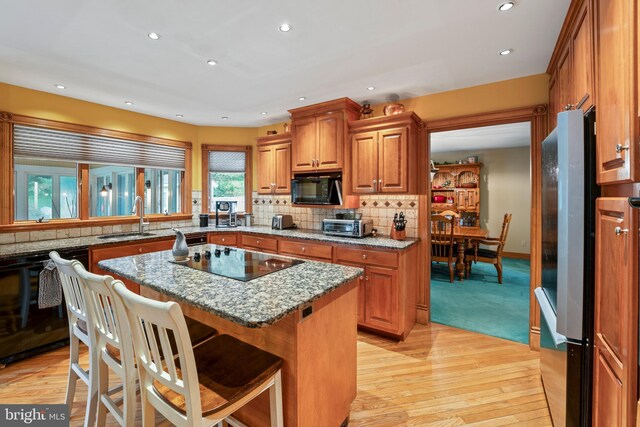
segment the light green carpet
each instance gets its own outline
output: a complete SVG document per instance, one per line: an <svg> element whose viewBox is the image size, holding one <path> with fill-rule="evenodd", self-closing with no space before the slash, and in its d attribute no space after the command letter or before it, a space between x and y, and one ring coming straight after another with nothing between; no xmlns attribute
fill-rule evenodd
<svg viewBox="0 0 640 427"><path fill-rule="evenodd" d="M456 280L450 284L447 264L441 263L432 263L431 286L431 318L434 322L527 344L529 335L529 260L503 259L503 285L497 284L497 273L494 266L490 264L478 263L473 265L471 276L463 281Z"/></svg>

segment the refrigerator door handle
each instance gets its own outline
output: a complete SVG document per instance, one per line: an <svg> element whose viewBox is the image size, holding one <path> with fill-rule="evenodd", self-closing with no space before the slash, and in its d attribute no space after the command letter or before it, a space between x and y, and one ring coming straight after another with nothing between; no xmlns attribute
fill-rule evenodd
<svg viewBox="0 0 640 427"><path fill-rule="evenodd" d="M554 341L556 347L568 341L566 336L560 334L556 331L557 317L554 312L552 307L544 291L541 287L537 287L534 291L534 293L539 304L541 309L541 315L543 316L549 327L551 335Z"/></svg>

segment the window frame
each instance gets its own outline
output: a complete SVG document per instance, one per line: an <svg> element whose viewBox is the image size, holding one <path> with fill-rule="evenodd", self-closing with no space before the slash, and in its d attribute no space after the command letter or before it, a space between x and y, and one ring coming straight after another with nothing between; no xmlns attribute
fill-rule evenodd
<svg viewBox="0 0 640 427"><path fill-rule="evenodd" d="M245 213L252 213L253 168L253 146L249 145L228 145L204 144L201 147L202 179L202 213L216 213L210 209L209 202L209 155L211 151L221 151L246 152L245 161Z"/></svg>
<svg viewBox="0 0 640 427"><path fill-rule="evenodd" d="M78 180L78 218L52 219L45 223L38 223L33 220L15 220L14 185L13 128L15 124L101 136L110 137L145 143L177 147L185 149L185 169L181 175L181 212L167 215L161 214L145 214L145 218L153 222L167 220L190 220L192 216L191 191L192 161L192 142L181 141L127 132L70 123L15 114L0 111L0 231L16 231L63 228L82 226L93 226L135 223L139 218L134 215L95 217L90 216L89 195L89 185L82 185L89 182L89 164L77 162ZM139 195L144 188L144 168L135 168L135 193Z"/></svg>

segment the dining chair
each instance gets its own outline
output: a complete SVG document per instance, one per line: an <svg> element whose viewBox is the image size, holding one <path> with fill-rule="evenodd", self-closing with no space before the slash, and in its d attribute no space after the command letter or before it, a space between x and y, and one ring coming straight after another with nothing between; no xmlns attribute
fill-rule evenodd
<svg viewBox="0 0 640 427"><path fill-rule="evenodd" d="M441 262L447 262L449 268L450 282L453 283L454 279L454 227L455 217L451 216L437 215L431 215L431 261Z"/></svg>
<svg viewBox="0 0 640 427"><path fill-rule="evenodd" d="M84 268L78 260L64 260L55 250L48 254L55 264L60 278L68 315L70 348L70 359L65 403L68 407L70 413L74 398L78 379L82 380L88 386L88 395L84 423L85 427L94 426L96 418L98 387L97 352L95 351L96 337L88 323L87 305L82 290L82 283L77 271L76 266ZM80 341L88 347L89 353L89 369L85 371L79 363L79 353Z"/></svg>
<svg viewBox="0 0 640 427"><path fill-rule="evenodd" d="M504 215L500 238L493 238L475 239L471 240L472 247L465 250L465 265L467 276L471 273L471 264L479 262L489 263L494 265L497 271L498 283L502 284L503 278L502 255L506 242L510 224L513 215L508 213ZM494 247L495 249L479 247L480 245Z"/></svg>
<svg viewBox="0 0 640 427"><path fill-rule="evenodd" d="M96 335L95 348L97 355L98 390L97 427L104 427L108 410L120 425L124 427L133 426L135 422L136 406L136 384L137 376L133 346L130 329L125 308L113 291L113 284L122 282L109 276L96 275L85 270L81 264L74 264L73 268L81 282L81 289L87 308L88 326L94 330ZM109 389L111 371L119 377L119 385Z"/></svg>
<svg viewBox="0 0 640 427"><path fill-rule="evenodd" d="M132 334L140 384L143 426L148 427L155 425L156 410L176 426L192 426L214 425L224 420L234 425L242 425L230 415L266 390L269 389L271 426L283 427L281 370L282 359L228 335L218 335L193 348L182 311L178 303L155 301L131 292L121 283L115 283L113 289L125 305ZM174 339L177 347L174 352L170 344L170 336Z"/></svg>

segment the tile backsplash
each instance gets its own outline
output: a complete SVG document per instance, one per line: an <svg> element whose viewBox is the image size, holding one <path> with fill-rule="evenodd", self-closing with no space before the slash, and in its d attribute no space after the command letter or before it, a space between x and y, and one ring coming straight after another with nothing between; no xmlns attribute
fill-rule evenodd
<svg viewBox="0 0 640 427"><path fill-rule="evenodd" d="M273 215L280 214L288 214L292 215L294 223L300 228L306 229L321 230L323 218L334 218L336 213L351 212L355 211L361 213L364 219L373 219L374 225L380 235L388 235L393 221L394 214L404 212L407 220L406 232L408 237L417 237L418 195L369 195L360 197L360 207L356 209L336 209L297 207L291 205L290 195L259 195L253 192L253 211L255 224L270 226Z"/></svg>

